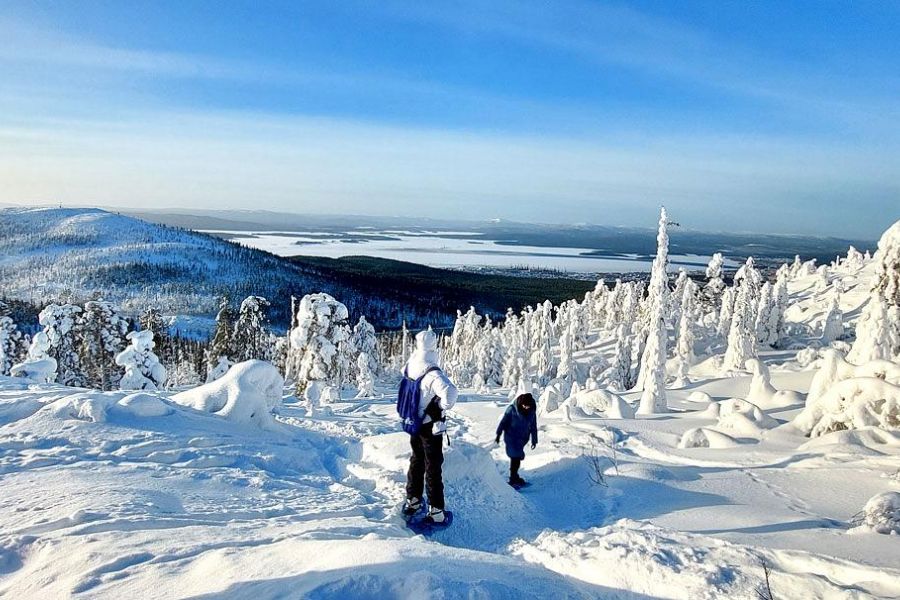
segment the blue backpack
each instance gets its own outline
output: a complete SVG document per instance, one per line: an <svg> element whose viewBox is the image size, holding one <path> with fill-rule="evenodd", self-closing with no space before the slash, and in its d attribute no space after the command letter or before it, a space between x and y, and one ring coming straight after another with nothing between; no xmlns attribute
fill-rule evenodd
<svg viewBox="0 0 900 600"><path fill-rule="evenodd" d="M417 435L421 428L424 415L420 417L418 409L421 399L421 382L427 374L433 371L440 371L439 367L431 366L423 375L417 379L410 379L405 369L399 387L397 405L397 411L402 421L403 430L410 435Z"/></svg>

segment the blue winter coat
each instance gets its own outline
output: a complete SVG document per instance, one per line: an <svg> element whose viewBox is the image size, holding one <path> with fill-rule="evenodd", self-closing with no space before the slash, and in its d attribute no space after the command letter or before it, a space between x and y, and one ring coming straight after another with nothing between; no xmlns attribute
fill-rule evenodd
<svg viewBox="0 0 900 600"><path fill-rule="evenodd" d="M534 408L526 415L521 413L515 404L509 404L498 426L496 434L498 438L503 433L507 457L521 459L525 457L524 449L530 436L532 445L537 445L537 420Z"/></svg>

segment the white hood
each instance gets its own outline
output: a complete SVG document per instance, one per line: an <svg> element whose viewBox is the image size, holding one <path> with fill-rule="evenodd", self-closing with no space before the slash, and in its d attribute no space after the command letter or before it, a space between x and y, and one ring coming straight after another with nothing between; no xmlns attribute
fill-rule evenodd
<svg viewBox="0 0 900 600"><path fill-rule="evenodd" d="M439 358L437 350L437 337L430 328L417 334L415 338L416 342L416 349L410 357L407 363L407 374L410 378L417 379L423 375L428 369L435 366L439 366Z"/></svg>

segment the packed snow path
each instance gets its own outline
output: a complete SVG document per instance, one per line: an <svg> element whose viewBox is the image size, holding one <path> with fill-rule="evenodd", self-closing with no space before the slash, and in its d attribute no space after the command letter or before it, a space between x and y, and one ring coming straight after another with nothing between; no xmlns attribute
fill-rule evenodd
<svg viewBox="0 0 900 600"><path fill-rule="evenodd" d="M187 597L222 594L231 597L468 597L469 591L489 597L753 598L767 562L777 597L895 597L900 595L900 554L896 536L848 533L848 521L873 494L891 485L884 477L897 469L900 439L870 445L820 446L775 430L764 441L731 449L675 448L684 431L706 422L686 396L699 389L719 398L741 392L746 379L717 380L672 394L670 402L687 411L641 420L541 417L540 444L523 463L523 475L533 484L519 493L505 484L508 461L492 439L505 397L468 395L453 414L445 471L448 505L457 515L453 526L427 539L412 535L398 516L408 456L408 438L397 431L390 399L341 403L313 418L289 403L271 431L159 400L118 403L125 393L82 392L57 386L28 386L0 378L0 596L39 598L82 597ZM610 457L614 445L616 462L602 458L608 487L594 484L585 452ZM809 372L777 374L777 385L808 383ZM796 407L766 411L784 421Z"/></svg>

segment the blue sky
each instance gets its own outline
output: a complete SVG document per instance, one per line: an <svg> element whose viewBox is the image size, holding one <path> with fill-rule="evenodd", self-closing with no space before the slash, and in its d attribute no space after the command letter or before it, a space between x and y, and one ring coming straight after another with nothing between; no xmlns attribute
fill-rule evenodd
<svg viewBox="0 0 900 600"><path fill-rule="evenodd" d="M652 226L661 203L684 225L696 229L787 232L874 237L900 214L900 2L592 2L586 1L342 2L21 2L6 0L0 12L0 203L271 209L301 212L484 218Z"/></svg>

